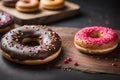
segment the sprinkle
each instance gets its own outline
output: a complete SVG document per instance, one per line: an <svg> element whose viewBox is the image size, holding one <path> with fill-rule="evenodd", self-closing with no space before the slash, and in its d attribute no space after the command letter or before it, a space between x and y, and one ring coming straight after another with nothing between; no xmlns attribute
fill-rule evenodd
<svg viewBox="0 0 120 80"><path fill-rule="evenodd" d="M39 31L39 28L34 29L37 31Z"/></svg>
<svg viewBox="0 0 120 80"><path fill-rule="evenodd" d="M43 26L44 30L47 26L45 25Z"/></svg>
<svg viewBox="0 0 120 80"><path fill-rule="evenodd" d="M54 45L53 49L56 49Z"/></svg>
<svg viewBox="0 0 120 80"><path fill-rule="evenodd" d="M20 49L23 50L23 48Z"/></svg>
<svg viewBox="0 0 120 80"><path fill-rule="evenodd" d="M54 30L52 33L55 34Z"/></svg>
<svg viewBox="0 0 120 80"><path fill-rule="evenodd" d="M38 52L39 51L34 52L37 54Z"/></svg>
<svg viewBox="0 0 120 80"><path fill-rule="evenodd" d="M7 40L8 40L8 37L4 38Z"/></svg>
<svg viewBox="0 0 120 80"><path fill-rule="evenodd" d="M50 47L49 50L51 51Z"/></svg>
<svg viewBox="0 0 120 80"><path fill-rule="evenodd" d="M32 52L31 48L30 50L29 48L29 52Z"/></svg>
<svg viewBox="0 0 120 80"><path fill-rule="evenodd" d="M23 35L23 33L20 34Z"/></svg>
<svg viewBox="0 0 120 80"><path fill-rule="evenodd" d="M18 35L18 39L19 38L22 36Z"/></svg>
<svg viewBox="0 0 120 80"><path fill-rule="evenodd" d="M18 38L14 40L16 41L17 42L18 42Z"/></svg>
<svg viewBox="0 0 120 80"><path fill-rule="evenodd" d="M71 58L69 57L66 58L68 59L66 60L71 61Z"/></svg>
<svg viewBox="0 0 120 80"><path fill-rule="evenodd" d="M47 34L47 32L44 33Z"/></svg>
<svg viewBox="0 0 120 80"><path fill-rule="evenodd" d="M12 43L14 42L11 42L9 44L11 48L14 44Z"/></svg>
<svg viewBox="0 0 120 80"><path fill-rule="evenodd" d="M75 66L78 66L78 62L73 62L74 67Z"/></svg>
<svg viewBox="0 0 120 80"><path fill-rule="evenodd" d="M54 37L54 41L58 40L57 39L57 37Z"/></svg>
<svg viewBox="0 0 120 80"><path fill-rule="evenodd" d="M113 62L111 65L114 67L115 66L117 66L116 63Z"/></svg>
<svg viewBox="0 0 120 80"><path fill-rule="evenodd" d="M16 48L18 49L19 48L16 44Z"/></svg>
<svg viewBox="0 0 120 80"><path fill-rule="evenodd" d="M32 24L31 28L35 28Z"/></svg>
<svg viewBox="0 0 120 80"><path fill-rule="evenodd" d="M64 61L65 64L69 62L66 58Z"/></svg>
<svg viewBox="0 0 120 80"><path fill-rule="evenodd" d="M5 46L5 43L2 43L3 46Z"/></svg>
<svg viewBox="0 0 120 80"><path fill-rule="evenodd" d="M48 43L48 41L45 42Z"/></svg>

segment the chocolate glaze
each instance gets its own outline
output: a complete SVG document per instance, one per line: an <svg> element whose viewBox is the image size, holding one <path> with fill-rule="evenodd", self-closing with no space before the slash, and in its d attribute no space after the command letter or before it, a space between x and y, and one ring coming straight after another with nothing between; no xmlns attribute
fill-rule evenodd
<svg viewBox="0 0 120 80"><path fill-rule="evenodd" d="M0 29L3 28L4 28L12 24L14 24L14 22L13 17L8 14L4 12L0 11Z"/></svg>
<svg viewBox="0 0 120 80"><path fill-rule="evenodd" d="M3 37L1 40L0 46L3 51L7 53L7 54L11 56L11 58L21 60L29 60L44 59L49 56L53 54L59 50L61 46L61 39L58 34L51 30L46 27L40 25L34 26L36 25L29 25L31 26L26 25L25 26L17 28L14 29L10 31L5 35ZM41 38L39 39L43 42L39 45L35 46L30 46L22 44L21 40L22 41L25 38Z"/></svg>

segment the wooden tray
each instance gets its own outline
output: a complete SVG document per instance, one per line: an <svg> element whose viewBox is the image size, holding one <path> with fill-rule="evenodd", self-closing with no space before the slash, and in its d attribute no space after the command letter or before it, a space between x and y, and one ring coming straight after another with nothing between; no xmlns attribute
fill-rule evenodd
<svg viewBox="0 0 120 80"><path fill-rule="evenodd" d="M15 8L11 8L3 6L2 3L1 1L0 3L0 10L4 11L12 15L13 16L14 16L16 24L22 25L29 24L45 24L53 22L67 18L74 16L78 14L79 14L80 10L80 6L71 2L66 1L65 4L65 8L62 9L57 11L53 11L42 9L40 7L40 11L33 13L24 13L18 12Z"/></svg>

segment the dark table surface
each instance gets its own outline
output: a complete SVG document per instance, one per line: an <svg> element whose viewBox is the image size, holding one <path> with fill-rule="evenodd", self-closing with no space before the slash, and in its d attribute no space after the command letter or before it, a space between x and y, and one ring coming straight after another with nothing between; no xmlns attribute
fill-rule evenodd
<svg viewBox="0 0 120 80"><path fill-rule="evenodd" d="M80 11L80 15L78 16L60 21L50 25L62 26L77 27L81 27L79 28L83 27L95 25L98 25L112 27L114 29L120 29L120 21L119 23L120 19L120 8L119 1L117 0L69 0L67 1L71 1L80 5L81 6Z"/></svg>
<svg viewBox="0 0 120 80"><path fill-rule="evenodd" d="M46 24L52 26L60 26L77 27L81 28L83 27L95 25L107 26L112 28L115 29L120 29L120 11L119 2L116 0L68 0L80 5L81 7L80 11L80 15L76 16L72 18L67 19L50 24ZM37 69L39 70L32 68L28 68L24 66L20 66L9 62L10 61L7 61L3 58L1 56L0 61L0 79L3 80L118 80L120 79L120 75L104 74L96 74L86 73L78 71L66 71L59 69L51 69L45 70Z"/></svg>

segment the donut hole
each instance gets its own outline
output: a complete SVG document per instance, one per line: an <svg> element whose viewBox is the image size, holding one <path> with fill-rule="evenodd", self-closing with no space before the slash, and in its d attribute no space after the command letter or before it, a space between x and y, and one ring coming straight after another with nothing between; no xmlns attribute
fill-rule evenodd
<svg viewBox="0 0 120 80"><path fill-rule="evenodd" d="M22 40L22 44L29 46L37 46L41 44L41 40L37 38L25 38Z"/></svg>
<svg viewBox="0 0 120 80"><path fill-rule="evenodd" d="M91 36L89 37L94 38L99 38L103 36L98 33L93 33L89 35Z"/></svg>

